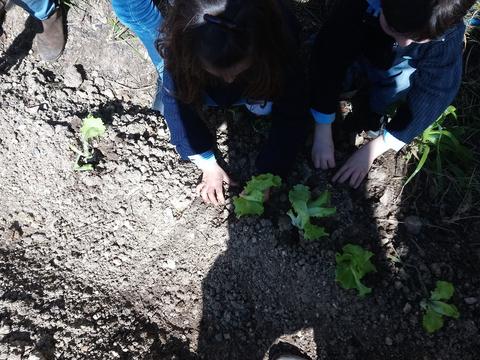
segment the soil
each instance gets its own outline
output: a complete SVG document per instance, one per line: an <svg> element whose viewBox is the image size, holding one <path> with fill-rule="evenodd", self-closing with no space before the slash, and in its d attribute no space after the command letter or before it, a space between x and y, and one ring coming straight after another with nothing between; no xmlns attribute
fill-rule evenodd
<svg viewBox="0 0 480 360"><path fill-rule="evenodd" d="M305 148L290 179L273 193L263 217L235 219L230 199L225 207L214 208L203 204L193 192L201 174L192 164L181 161L171 145L165 121L149 108L155 88L155 71L136 39L114 40L109 22L114 18L108 2L93 0L71 10L68 15L69 36L65 53L56 63L41 63L31 43L37 26L19 7L8 10L1 38L0 109L0 359L213 359L266 359L293 345L312 359L401 359L472 360L480 357L480 276L479 225L475 212L476 199L465 197L456 202L439 202L421 180L401 191L407 169L404 154L388 153L376 162L363 186L358 190L328 183L333 173L315 172L308 159L309 147ZM264 137L253 125L264 120L247 120L228 111L210 112L209 121L218 133L218 151L224 155L226 167L235 179L245 182L252 173L255 156ZM303 239L284 214L288 209L288 189L296 183L308 184L316 195L329 188L338 215L322 223L332 235L315 243ZM373 252L377 272L366 277L364 282L374 291L363 299L335 284L335 253L348 243L359 244ZM422 329L420 304L439 279L455 284L453 302L462 314L458 320L447 319L442 330L430 336ZM99 160L93 172L73 172L75 156L68 146L77 144L81 119L91 112L107 122L107 134L95 143ZM307 20L316 8L307 4L295 4ZM340 163L351 153L353 146L342 146L337 154ZM231 187L229 199L241 189Z"/></svg>

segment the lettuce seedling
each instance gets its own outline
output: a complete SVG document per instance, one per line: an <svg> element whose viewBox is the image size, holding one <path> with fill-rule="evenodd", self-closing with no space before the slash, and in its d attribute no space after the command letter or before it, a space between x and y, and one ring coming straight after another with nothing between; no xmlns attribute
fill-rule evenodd
<svg viewBox="0 0 480 360"><path fill-rule="evenodd" d="M324 236L328 236L324 228L311 223L311 218L314 217L318 218L331 216L336 213L336 208L328 207L330 202L330 194L328 191L324 191L316 200L311 200L311 193L309 187L299 184L294 187L289 193L289 199L292 205L292 209L287 212L287 214L291 219L293 225L299 229L303 230L304 238L308 240L317 240Z"/></svg>
<svg viewBox="0 0 480 360"><path fill-rule="evenodd" d="M70 145L70 149L77 154L74 170L79 171L88 171L93 170L93 165L87 162L92 159L94 154L91 144L91 140L101 136L105 133L106 129L102 119L90 115L83 119L81 128L80 129L80 135L82 147L82 150L79 150L75 145Z"/></svg>
<svg viewBox="0 0 480 360"><path fill-rule="evenodd" d="M455 305L448 304L440 300L448 300L453 296L454 290L453 284L445 281L437 281L435 290L431 292L431 295L429 299L424 299L420 304L425 313L422 322L423 326L428 333L432 333L443 327L444 321L443 316L454 317L452 318L459 319L460 314Z"/></svg>
<svg viewBox="0 0 480 360"><path fill-rule="evenodd" d="M370 259L374 254L357 245L347 244L342 249L344 254L336 253L336 281L345 289L357 289L360 297L362 297L371 292L371 288L366 287L360 280L367 274L371 272L375 272L376 270L375 266L371 263Z"/></svg>
<svg viewBox="0 0 480 360"><path fill-rule="evenodd" d="M264 211L264 201L265 191L273 187L279 187L282 183L280 176L275 176L269 173L252 177L251 181L248 181L242 193L237 197L233 198L234 205L237 218L247 215L262 215Z"/></svg>

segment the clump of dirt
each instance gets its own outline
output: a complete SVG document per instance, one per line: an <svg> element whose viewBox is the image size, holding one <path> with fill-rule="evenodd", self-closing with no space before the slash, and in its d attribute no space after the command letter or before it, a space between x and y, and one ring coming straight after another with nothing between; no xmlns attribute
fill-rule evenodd
<svg viewBox="0 0 480 360"><path fill-rule="evenodd" d="M75 359L79 358L124 359L265 359L286 342L296 346L313 359L476 359L480 351L480 280L477 255L470 235L480 225L472 219L450 225L427 200L400 193L406 168L402 155L387 154L376 163L362 189L356 191L328 183L332 174L313 171L308 159L309 148L305 147L293 174L281 189L273 193L264 217L236 220L230 200L224 208L206 207L193 192L201 174L193 165L181 161L168 141L169 135L163 119L149 108L155 84L154 68L125 42L113 42L107 20L113 16L106 2L96 1L84 11L75 7L69 14L70 35L65 55L55 64L43 64L28 49L32 41L14 43L22 28L24 13L15 7L7 14L1 46L3 63L8 65L0 75L0 186L1 190L0 227L0 359ZM218 149L234 179L248 180L263 137L253 121L226 111L214 111L207 116L218 136ZM316 194L330 188L338 215L324 223L331 236L315 243L303 240L284 214L289 208L287 194L290 186L299 182L309 185ZM335 254L346 243L360 244L375 253L374 262L379 271L365 279L374 292L363 300L334 284ZM428 336L421 326L420 302L439 280L451 281L457 287L453 300L462 314L459 320L447 320L441 332ZM94 144L102 158L93 172L73 172L75 155L68 147L77 141L80 122L90 112L107 122L107 134ZM339 148L340 163L353 149L346 146ZM231 188L228 195L238 194L239 189ZM297 4L299 11L310 6Z"/></svg>

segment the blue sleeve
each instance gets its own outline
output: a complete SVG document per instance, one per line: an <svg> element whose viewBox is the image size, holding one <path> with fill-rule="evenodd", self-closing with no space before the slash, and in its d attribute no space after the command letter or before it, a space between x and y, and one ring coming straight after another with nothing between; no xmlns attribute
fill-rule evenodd
<svg viewBox="0 0 480 360"><path fill-rule="evenodd" d="M162 91L162 97L164 105L164 116L170 132L171 142L175 147L182 159L187 160L189 156L204 153L213 148L213 137L200 117L194 105L188 105L183 103L174 97L175 89L175 85L170 74L165 69L164 74L164 85Z"/></svg>

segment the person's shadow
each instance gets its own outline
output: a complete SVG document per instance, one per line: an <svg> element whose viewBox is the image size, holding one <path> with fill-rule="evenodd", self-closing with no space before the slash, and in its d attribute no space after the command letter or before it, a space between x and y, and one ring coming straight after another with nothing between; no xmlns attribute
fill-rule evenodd
<svg viewBox="0 0 480 360"><path fill-rule="evenodd" d="M34 39L37 33L41 32L42 28L38 20L31 16L29 16L25 22L24 30L19 34L8 48L0 59L0 72L8 73L11 68L15 66L18 66L29 53L32 48Z"/></svg>

